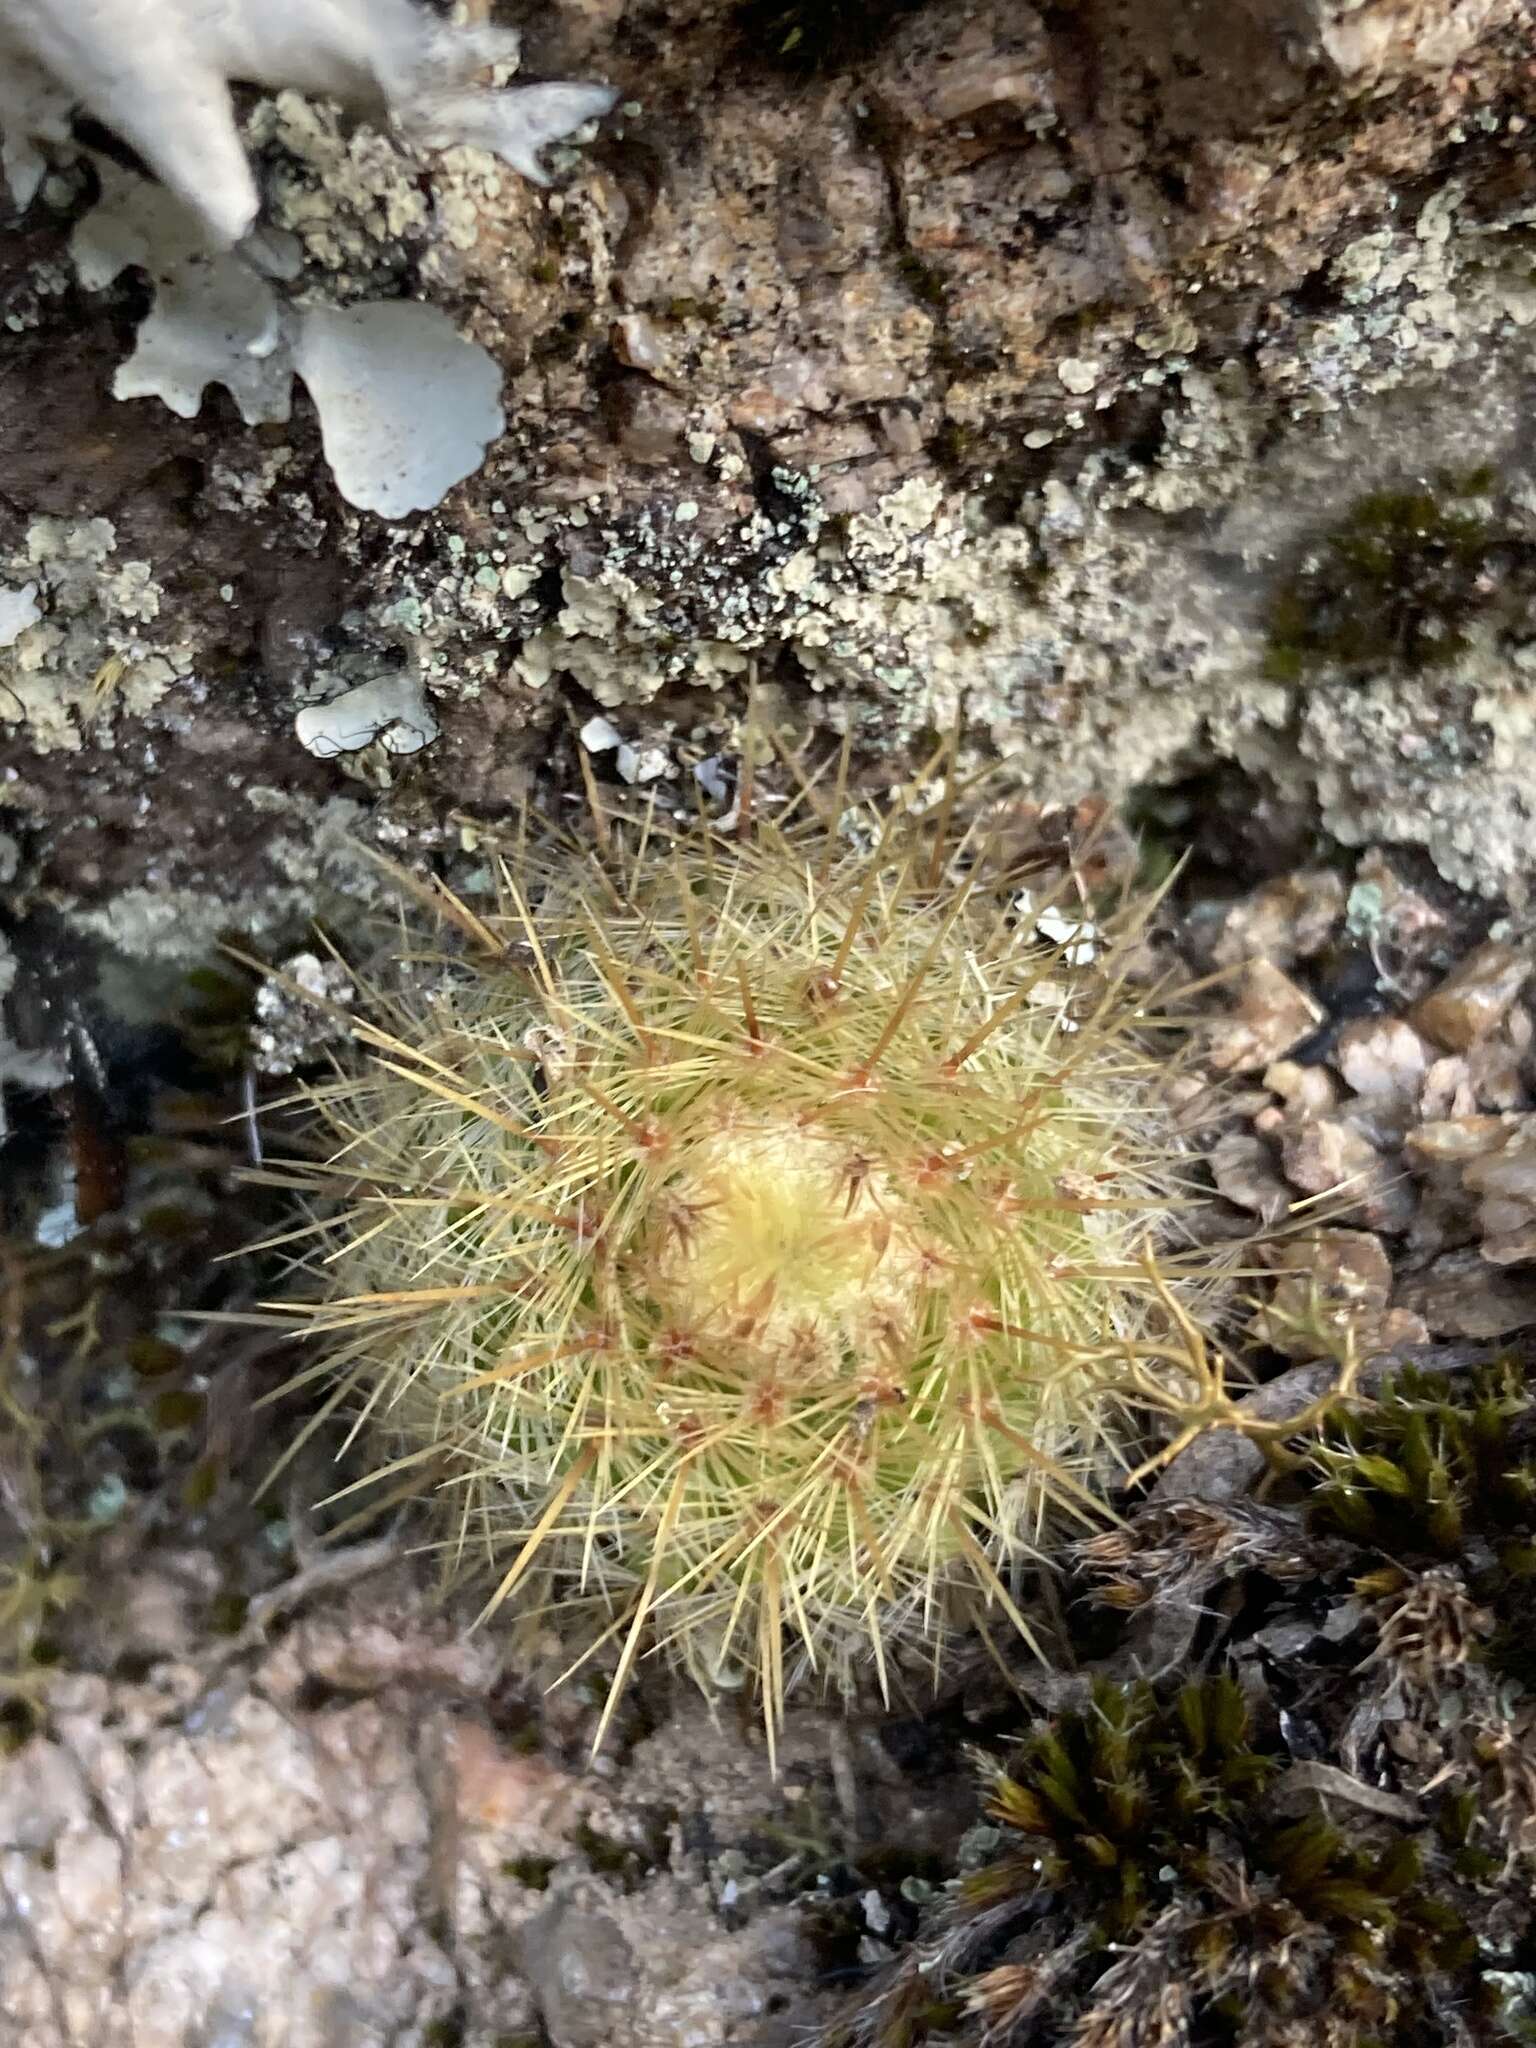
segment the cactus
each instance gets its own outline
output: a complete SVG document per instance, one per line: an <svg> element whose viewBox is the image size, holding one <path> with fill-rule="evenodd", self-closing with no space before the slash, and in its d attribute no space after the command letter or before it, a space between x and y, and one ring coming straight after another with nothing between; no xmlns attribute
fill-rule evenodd
<svg viewBox="0 0 1536 2048"><path fill-rule="evenodd" d="M706 1684L756 1679L772 1731L788 1681L807 1670L836 1685L864 1662L888 1685L891 1653L932 1655L969 1600L1031 1635L1012 1572L1059 1513L1092 1522L1122 1457L1127 1400L1178 1403L1210 1376L1193 1316L1212 1282L1207 1262L1172 1246L1181 1172L1147 1020L1151 997L1124 974L1149 904L1041 913L991 844L953 827L953 791L870 816L847 808L842 774L828 804L804 786L772 825L744 797L737 835L596 816L596 846L498 855L492 909L413 884L454 937L453 952L376 982L355 1033L367 1060L307 1094L332 1150L289 1176L315 1195L305 1295L269 1307L322 1339L330 1400L384 1442L390 1481L434 1493L449 1510L444 1555L492 1571L487 1613L537 1580L546 1601L602 1615L584 1654L614 1645L613 1702L643 1650L662 1646Z"/></svg>

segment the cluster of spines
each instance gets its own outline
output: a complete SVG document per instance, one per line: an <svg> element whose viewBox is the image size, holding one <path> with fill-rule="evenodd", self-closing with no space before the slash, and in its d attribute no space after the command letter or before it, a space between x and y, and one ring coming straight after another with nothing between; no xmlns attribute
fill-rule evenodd
<svg viewBox="0 0 1536 2048"><path fill-rule="evenodd" d="M309 1093L336 1146L298 1181L351 1198L316 1222L319 1301L273 1305L330 1338L335 1395L397 1439L387 1475L405 1486L430 1471L458 1498L455 1556L484 1545L497 1572L493 1607L536 1571L605 1604L624 1682L648 1630L697 1669L756 1668L772 1714L783 1693L785 1627L808 1663L834 1668L863 1649L885 1680L888 1634L940 1643L956 1578L975 1584L1028 1637L1005 1560L1028 1548L1048 1507L1097 1514L1118 1392L1152 1372L1170 1393L1196 1379L1177 1258L1152 1256L1155 1232L1176 1205L1177 1150L1158 1133L1141 1004L1111 969L1081 972L1065 947L1040 943L981 846L949 843L947 811L923 841L893 812L871 853L851 852L831 819L805 832L762 826L729 846L692 831L664 849L654 819L625 861L612 826L579 894L554 866L501 865L499 906L486 914L429 891L465 944L357 1027L374 1065Z"/></svg>

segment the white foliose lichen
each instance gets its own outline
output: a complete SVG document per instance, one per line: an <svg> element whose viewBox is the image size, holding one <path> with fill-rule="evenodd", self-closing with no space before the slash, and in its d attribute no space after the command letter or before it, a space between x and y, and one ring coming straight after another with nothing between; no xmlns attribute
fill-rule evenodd
<svg viewBox="0 0 1536 2048"><path fill-rule="evenodd" d="M294 316L293 361L319 412L325 454L341 493L352 504L391 519L436 505L451 487L473 471L504 427L499 367L485 349L457 334L439 309L417 303L387 302L337 309L319 306L302 309Z"/></svg>
<svg viewBox="0 0 1536 2048"><path fill-rule="evenodd" d="M210 382L227 388L248 425L289 419L293 377L304 380L319 414L324 449L342 495L355 506L391 519L429 508L478 467L488 446L503 431L499 368L486 350L458 334L442 310L415 302L390 301L340 308L285 303L275 283L238 254L211 253L197 218L169 192L103 160L101 201L77 226L70 244L82 284L100 289L134 264L155 278L156 300L112 386L118 398L157 397L182 418L195 417ZM283 263L290 251L268 244L268 269Z"/></svg>
<svg viewBox="0 0 1536 2048"><path fill-rule="evenodd" d="M416 754L438 736L439 726L416 675L402 669L364 682L301 708L295 718L295 733L301 744L316 757L329 759L343 753L360 751L377 744L392 755Z"/></svg>
<svg viewBox="0 0 1536 2048"><path fill-rule="evenodd" d="M214 245L231 247L252 230L260 206L256 182L238 135L230 89L233 82L326 95L380 114L400 132L434 148L468 145L491 152L532 182L543 182L539 151L610 109L616 95L602 85L557 83L488 90L476 84L477 75L494 66L516 66L521 42L514 30L444 25L413 0L0 0L0 125L15 196L29 199L42 172L34 141L68 145L68 115L81 105L130 143L163 183L197 215Z"/></svg>
<svg viewBox="0 0 1536 2048"><path fill-rule="evenodd" d="M118 398L158 397L183 418L196 415L210 382L226 386L249 424L287 421L294 374L304 379L319 411L327 456L348 502L390 519L428 508L477 467L504 426L495 360L433 307L389 301L346 309L299 303L280 286L297 278L307 244L255 232L259 191L232 112L231 80L317 93L378 111L404 141L501 163L542 184L539 151L609 110L615 96L607 86L558 83L490 90L473 83L482 70L516 65L520 42L511 30L445 27L408 0L48 0L0 0L0 160L20 201L35 193L42 161L32 141L69 149L68 111L80 103L134 144L163 182L153 184L101 159L102 201L77 227L72 248L82 283L101 288L132 264L149 273L156 300L112 386ZM398 237L426 207L407 175L384 176L371 234ZM379 136L347 145L374 173L406 170L393 143ZM302 127L302 103L287 92L280 120ZM309 194L309 226L327 212L322 194ZM288 211L302 222L306 209L288 192Z"/></svg>

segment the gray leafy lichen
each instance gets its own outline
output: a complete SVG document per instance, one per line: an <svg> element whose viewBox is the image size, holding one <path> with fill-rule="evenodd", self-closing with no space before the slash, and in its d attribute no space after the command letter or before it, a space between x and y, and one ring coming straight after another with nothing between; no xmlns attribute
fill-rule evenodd
<svg viewBox="0 0 1536 2048"><path fill-rule="evenodd" d="M429 146L479 148L542 184L539 149L608 110L615 96L605 85L556 83L496 90L475 86L475 73L516 61L517 35L492 28L453 30L436 23L411 0L120 0L0 0L0 162L18 199L34 191L43 166L34 141L69 142L69 112L81 104L134 144L163 182L154 185L103 159L101 204L78 225L72 246L82 283L101 287L135 263L155 279L155 303L112 387L119 398L157 397L184 418L196 415L210 381L227 386L248 424L287 420L295 372L305 381L320 413L325 448L342 494L355 505L393 519L431 506L477 466L504 426L498 365L482 347L457 335L445 314L427 305L289 306L278 287L294 253L282 238L253 236L260 198L232 113L230 80L311 91L381 110L398 134Z"/></svg>
<svg viewBox="0 0 1536 2048"><path fill-rule="evenodd" d="M325 453L342 494L353 504L391 518L437 504L450 487L478 465L487 445L503 431L499 368L483 347L458 335L438 309L416 303L384 302L345 308L311 307L300 313L293 360L320 413Z"/></svg>
<svg viewBox="0 0 1536 2048"><path fill-rule="evenodd" d="M192 653L173 623L162 619L162 594L149 562L120 558L118 529L104 517L75 522L46 516L33 521L15 547L0 553L0 723L22 726L37 752L79 751L89 730L100 735L121 715L143 716L192 668Z"/></svg>
<svg viewBox="0 0 1536 2048"><path fill-rule="evenodd" d="M172 194L103 159L100 203L78 223L71 242L77 273L85 286L98 289L135 264L155 278L155 304L139 329L135 351L118 369L112 387L117 398L157 397L182 418L196 416L209 382L226 386L247 424L288 421L294 374L304 380L320 416L324 447L341 493L350 503L392 519L432 506L479 465L487 446L503 431L499 368L483 347L458 335L445 313L427 304L387 301L338 309L325 305L289 306L274 282L236 252L209 252L198 219Z"/></svg>
<svg viewBox="0 0 1536 2048"><path fill-rule="evenodd" d="M477 72L517 60L517 34L489 27L452 30L432 21L412 0L0 0L0 128L5 133L5 167L20 198L35 189L43 165L33 142L67 140L71 109L82 105L131 143L162 181L201 218L213 242L230 247L252 230L260 206L256 185L237 132L229 89L232 81L322 94L383 113L400 132L433 147L469 145L491 151L533 182L544 182L538 151L609 109L615 95L597 84L550 83L490 92L473 84Z"/></svg>

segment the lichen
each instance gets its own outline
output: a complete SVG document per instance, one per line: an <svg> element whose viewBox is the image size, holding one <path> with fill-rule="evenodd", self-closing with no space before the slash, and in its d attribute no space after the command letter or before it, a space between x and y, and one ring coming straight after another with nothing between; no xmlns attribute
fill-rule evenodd
<svg viewBox="0 0 1536 2048"><path fill-rule="evenodd" d="M0 650L0 725L20 726L35 752L78 751L89 735L103 742L123 715L138 716L152 709L190 669L193 655L171 620L162 618L163 596L149 562L118 559L118 530L104 517L76 522L46 517L32 522L20 546L0 558L0 586L9 596L9 621Z"/></svg>
<svg viewBox="0 0 1536 2048"><path fill-rule="evenodd" d="M430 147L470 144L491 151L533 182L543 182L538 150L609 110L615 96L606 86L547 84L486 91L474 83L479 71L518 61L518 34L488 26L443 26L413 0L332 0L321 10L302 0L269 0L211 8L183 0L125 0L105 11L93 0L57 0L41 11L28 0L0 0L0 124L27 197L35 186L31 139L68 145L70 108L81 105L134 146L157 177L201 220L211 245L230 248L252 230L259 206L257 187L237 134L230 88L237 81L273 88L292 86L376 109Z"/></svg>
<svg viewBox="0 0 1536 2048"><path fill-rule="evenodd" d="M219 879L215 858L204 886L177 885L166 880L115 889L103 899L68 907L67 927L128 958L192 969L214 957L234 926L251 942L268 943L302 934L326 905L345 905L350 916L381 900L382 878L357 838L364 811L352 798L333 797L320 801L251 781L242 790L243 803L271 821L265 851L271 879L233 891Z"/></svg>
<svg viewBox="0 0 1536 2048"><path fill-rule="evenodd" d="M274 280L237 254L208 251L200 221L172 194L104 161L100 201L75 228L71 247L82 284L104 288L131 264L155 277L155 301L112 385L117 398L157 397L183 418L196 417L210 382L229 389L247 425L288 421L294 375L304 382L319 414L324 450L341 494L355 506L394 519L431 507L476 467L506 424L500 403L501 372L487 350L458 334L438 307L396 300L363 302L344 307L287 303Z"/></svg>

